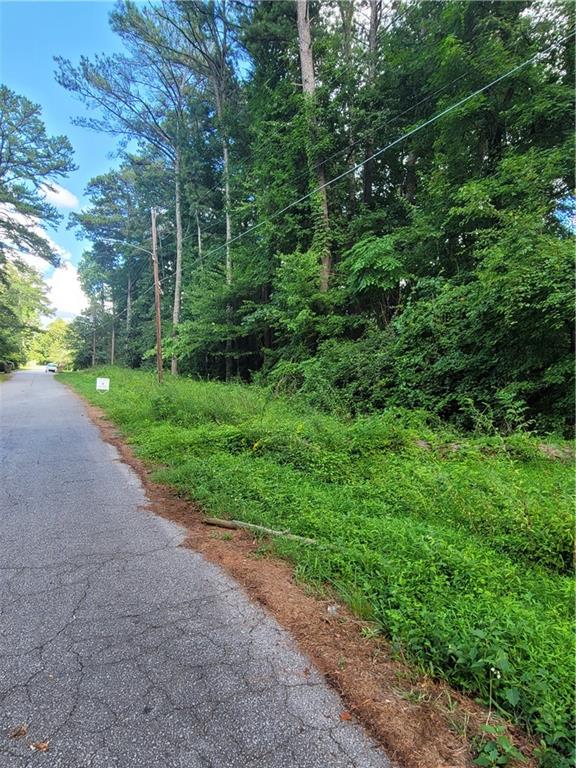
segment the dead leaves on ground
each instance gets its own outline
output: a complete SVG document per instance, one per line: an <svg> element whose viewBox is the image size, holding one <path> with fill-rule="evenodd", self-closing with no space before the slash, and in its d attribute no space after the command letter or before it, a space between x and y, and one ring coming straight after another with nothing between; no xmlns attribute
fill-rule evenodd
<svg viewBox="0 0 576 768"><path fill-rule="evenodd" d="M17 739L22 738L27 735L28 731L28 726L25 724L21 724L13 728L9 733L9 738L13 739Z"/></svg>
<svg viewBox="0 0 576 768"><path fill-rule="evenodd" d="M28 724L20 724L11 730L8 735L10 739L20 739L25 737L28 733ZM38 741L30 743L29 746L31 750L41 752L48 752L50 741L46 740L44 741Z"/></svg>
<svg viewBox="0 0 576 768"><path fill-rule="evenodd" d="M41 752L47 752L49 748L49 741L39 741L31 744L30 745L30 749Z"/></svg>

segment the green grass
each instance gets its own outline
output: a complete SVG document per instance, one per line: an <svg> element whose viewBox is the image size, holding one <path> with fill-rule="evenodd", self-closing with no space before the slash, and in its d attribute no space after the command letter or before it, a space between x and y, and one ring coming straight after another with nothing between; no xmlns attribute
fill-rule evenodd
<svg viewBox="0 0 576 768"><path fill-rule="evenodd" d="M571 568L574 541L572 464L543 456L538 439L521 433L507 438L476 438L457 435L425 413L394 410L380 415L345 421L316 412L298 402L275 398L257 387L169 379L160 388L151 374L116 368L59 376L109 413L142 457L158 467L156 477L201 504L211 514L237 518L315 538L317 547L276 539L275 550L294 561L299 576L314 582L331 584L360 616L374 620L403 653L428 671L487 703L534 733L547 744L543 765L570 765L572 740L573 637L572 632L574 595ZM110 393L95 392L95 375L111 376Z"/></svg>

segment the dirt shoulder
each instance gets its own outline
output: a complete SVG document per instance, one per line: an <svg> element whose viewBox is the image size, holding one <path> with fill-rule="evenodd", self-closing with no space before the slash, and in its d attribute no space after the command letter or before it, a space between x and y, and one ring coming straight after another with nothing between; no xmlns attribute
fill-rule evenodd
<svg viewBox="0 0 576 768"><path fill-rule="evenodd" d="M141 479L153 512L185 527L188 533L183 545L202 553L206 558L222 567L240 583L252 598L259 601L296 639L299 645L343 698L346 708L342 719L357 718L383 746L392 761L402 768L459 768L472 765L472 743L485 723L496 724L495 717L485 709L445 684L431 680L397 657L390 644L375 634L373 624L360 620L328 593L320 595L295 580L293 570L289 564L275 557L250 532L222 530L203 525L201 508L190 501L180 498L168 488L151 481L151 469L137 458L132 450L123 440L117 429L97 407L85 403L88 414L99 429L104 440L115 446L124 461L134 469ZM518 729L508 728L509 738L527 755L537 745ZM535 761L530 759L523 766L536 766Z"/></svg>

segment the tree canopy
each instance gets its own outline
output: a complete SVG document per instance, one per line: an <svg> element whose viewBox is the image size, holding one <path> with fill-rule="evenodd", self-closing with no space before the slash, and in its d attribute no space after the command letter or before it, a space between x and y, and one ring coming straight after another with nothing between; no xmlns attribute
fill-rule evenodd
<svg viewBox="0 0 576 768"><path fill-rule="evenodd" d="M298 392L322 408L357 413L399 405L426 409L469 428L484 418L505 429L530 422L542 430L569 429L573 338L570 288L572 267L573 145L574 11L571 3L500 2L347 2L173 2L166 0L141 10L131 2L120 2L110 20L127 45L127 56L60 63L59 81L95 110L88 126L143 139L118 169L89 183L90 207L74 219L80 233L94 244L84 255L82 269L93 305L78 322L77 362L91 360L95 337L102 357L111 355L133 366L149 365L154 340L148 208L160 208L160 257L165 353L183 374L265 381L280 391ZM159 139L178 149L178 165ZM178 98L165 97L175 87Z"/></svg>
<svg viewBox="0 0 576 768"><path fill-rule="evenodd" d="M46 288L38 272L30 266L30 257L38 257L55 266L59 264L59 256L44 231L45 226L58 224L62 217L49 201L47 193L54 190L55 181L74 169L71 142L64 136L49 136L41 118L41 107L0 84L0 361L18 365L26 361L34 334L38 329L41 316L51 312L46 295Z"/></svg>
<svg viewBox="0 0 576 768"><path fill-rule="evenodd" d="M64 136L48 136L41 118L41 108L24 97L18 95L5 86L0 84L0 271L4 268L9 250L15 259L23 252L43 258L53 264L58 264L58 256L38 228L47 224L55 224L61 219L56 209L46 198L46 191L52 189L51 185L74 169L71 142Z"/></svg>

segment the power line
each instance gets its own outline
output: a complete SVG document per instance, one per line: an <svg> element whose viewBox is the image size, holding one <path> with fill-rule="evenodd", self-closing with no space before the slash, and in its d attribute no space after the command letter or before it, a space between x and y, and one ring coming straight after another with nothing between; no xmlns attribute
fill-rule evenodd
<svg viewBox="0 0 576 768"><path fill-rule="evenodd" d="M145 296L153 290L154 290L154 284L151 284L135 297L133 300L135 302ZM126 308L114 314L114 319L119 319L128 313ZM169 280L173 279L174 275L170 274L162 278L158 282L160 285ZM203 255L201 258L194 259L189 266L194 266L205 258ZM133 280L135 281L142 277L142 269ZM152 251L146 251L151 256L152 258Z"/></svg>
<svg viewBox="0 0 576 768"><path fill-rule="evenodd" d="M246 230L205 254L205 259L218 252L234 242L249 234L282 214L348 175L356 171L375 158L441 118L520 70L541 56L545 55L559 43L563 42L572 36L573 32L561 40L556 42L543 51L537 53L484 86L480 88L404 134L359 163L302 196L281 209L271 214L264 220L250 227Z"/></svg>
<svg viewBox="0 0 576 768"><path fill-rule="evenodd" d="M465 73L440 89L398 115L393 119L371 129L360 138L338 151L316 163L309 169L298 174L294 177L295 181L299 180L341 154L345 153L365 139L365 137L388 125L392 122L428 100L457 81L464 77ZM421 5L420 0L414 0L414 2L409 2L401 13L395 12L387 25L378 27L377 35L378 40L394 25L402 20ZM268 146L273 146L277 144L277 140L273 137L265 141L259 148L260 153ZM203 230L206 234L221 226L221 222L216 222ZM300 116L296 116L284 124L287 128ZM200 204L208 200L210 195L205 195L197 202ZM256 39L264 40L275 39L261 36ZM182 239L189 239L196 236L192 234ZM253 157L255 152L248 152L248 157ZM291 42L287 37L284 42Z"/></svg>
<svg viewBox="0 0 576 768"><path fill-rule="evenodd" d="M293 178L293 182L297 182L335 158L347 152L373 134L395 123L402 117L424 104L470 74L467 71L445 84L395 116L386 120L363 132L362 136L318 162L308 169L296 174ZM404 12L394 17L388 25L379 29L378 35L388 30L392 25L405 17L408 13L421 5L421 1L417 0L407 6ZM203 234L209 233L223 226L221 221L217 221L202 230ZM269 139L259 149L260 153L267 145L277 144L277 139ZM196 232L184 237L185 241L196 237ZM208 200L208 196L205 196L198 201L199 204ZM297 117L292 118L285 126L291 125ZM248 155L254 157L255 152L251 151ZM367 162L372 158L367 158L363 163Z"/></svg>
<svg viewBox="0 0 576 768"><path fill-rule="evenodd" d="M308 199L320 191L359 169L369 162L403 141L441 118L520 70L540 57L548 54L554 47L570 38L574 34L573 30L569 35L554 43L543 51L538 52L526 60L484 86L458 101L404 134L362 161L280 209L223 244L203 254L202 259L195 259L191 266L210 257L232 243L258 229L266 223L276 218L300 203ZM402 112L383 125L389 124L436 95L464 77L465 73ZM130 247L150 253L147 249L133 244L125 243ZM152 290L154 286L150 286L137 297L141 298ZM169 275L158 281L162 284L173 276ZM126 313L126 309L116 315L117 319ZM144 266L143 264L138 277L141 276ZM347 150L347 147L334 155Z"/></svg>
<svg viewBox="0 0 576 768"><path fill-rule="evenodd" d="M366 132L360 138L316 163L310 168L296 175L293 180L298 181L328 162L333 159L349 151L368 136L386 127L426 102L464 77L468 73L465 73L408 108L396 116L377 125ZM386 26L381 26L377 33L379 37L421 5L419 0L408 3L402 12L394 14ZM210 233L222 226L222 222L217 221L202 230L203 234ZM269 139L259 149L260 153L267 146L277 142L273 139ZM196 237L197 233L190 233L181 239L187 241ZM162 273L165 270L162 257L162 251L160 247L160 258ZM201 198L198 202L200 204L209 200L209 194ZM284 125L288 126L297 119L297 116Z"/></svg>
<svg viewBox="0 0 576 768"><path fill-rule="evenodd" d="M393 117L383 122L378 124L364 133L361 137L317 163L309 170L307 169L297 174L292 178L295 183L335 158L347 152L352 148L364 141L366 137L371 135L395 123L402 117L414 110L449 88L470 73L466 72L451 81L428 95ZM222 226L222 221L213 224L202 230L203 234L209 233ZM196 233L192 233L183 238L183 241L197 237Z"/></svg>
<svg viewBox="0 0 576 768"><path fill-rule="evenodd" d="M470 100L523 68L539 57L544 56L556 45L563 42L572 36L573 32L543 51L535 54L531 57L484 86L465 97L406 133L359 163L295 200L281 209L272 213L264 219L228 241L202 255L204 260L227 246L247 235L309 198L348 175L354 172L385 152ZM468 73L465 73L413 105L385 123L370 131L370 133L395 121L404 115L440 93L464 77ZM349 146L323 161L326 162L349 148ZM172 276L170 275L160 280L161 284ZM140 297L146 294L151 288L141 293ZM210 231L215 228L216 224L204 232ZM131 246L142 250L146 250L139 246ZM188 238L194 237L191 233ZM193 261L193 265L199 260Z"/></svg>

